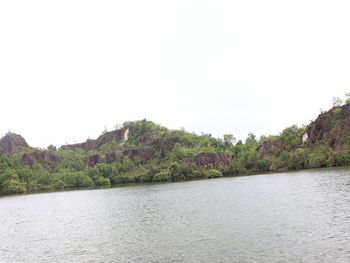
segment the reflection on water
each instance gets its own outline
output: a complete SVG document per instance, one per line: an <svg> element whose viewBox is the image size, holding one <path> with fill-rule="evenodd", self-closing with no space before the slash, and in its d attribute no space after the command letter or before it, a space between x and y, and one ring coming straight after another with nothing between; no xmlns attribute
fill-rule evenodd
<svg viewBox="0 0 350 263"><path fill-rule="evenodd" d="M95 190L87 190L4 197L0 199L0 262L345 262L350 263L350 170L344 169L320 170L188 182Z"/></svg>

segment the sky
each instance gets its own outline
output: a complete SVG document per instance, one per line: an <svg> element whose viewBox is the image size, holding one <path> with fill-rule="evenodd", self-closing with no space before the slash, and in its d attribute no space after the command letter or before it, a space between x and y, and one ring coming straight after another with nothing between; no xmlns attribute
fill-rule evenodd
<svg viewBox="0 0 350 263"><path fill-rule="evenodd" d="M208 1L129 0L125 1L90 0L30 1L0 1L0 136L10 131L21 134L32 147L46 147L50 144L58 146L98 137L105 128L111 130L117 124L132 120L147 119L172 129L184 128L190 132L211 134L218 137L230 132L243 141L250 131L259 136L280 133L286 126L306 124L317 117L321 109L330 109L332 96L344 98L345 93L350 92L350 1L301 0L287 1L282 0Z"/></svg>

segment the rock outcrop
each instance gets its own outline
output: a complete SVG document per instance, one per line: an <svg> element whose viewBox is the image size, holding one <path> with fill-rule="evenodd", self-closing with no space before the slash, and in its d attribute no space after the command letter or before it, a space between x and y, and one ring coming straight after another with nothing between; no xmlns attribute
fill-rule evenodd
<svg viewBox="0 0 350 263"><path fill-rule="evenodd" d="M330 111L320 114L318 118L307 127L305 132L302 137L303 147L308 147L319 141L329 146L338 152L342 151L344 149L344 145L350 143L350 103L342 106L337 107L333 107Z"/></svg>
<svg viewBox="0 0 350 263"><path fill-rule="evenodd" d="M270 140L268 140L264 142L259 146L256 148L256 152L265 157L269 157L273 156L276 151L283 150L283 144L281 139L279 137L278 139Z"/></svg>
<svg viewBox="0 0 350 263"><path fill-rule="evenodd" d="M110 163L118 161L121 159L120 156L117 155L117 153L110 153L106 154L95 154L91 156L88 157L87 163L89 167L92 167L99 163Z"/></svg>
<svg viewBox="0 0 350 263"><path fill-rule="evenodd" d="M98 154L94 154L96 155L89 156L88 159L88 166L91 167L92 167L101 162L102 158L102 156Z"/></svg>
<svg viewBox="0 0 350 263"><path fill-rule="evenodd" d="M206 167L206 166L217 167L221 165L228 164L233 160L233 156L228 154L220 153L212 153L202 152L204 153L200 153L194 156L194 162L197 166Z"/></svg>
<svg viewBox="0 0 350 263"><path fill-rule="evenodd" d="M155 151L153 148L149 147L145 148L132 150L127 150L123 151L123 154L129 157L131 160L136 161L146 161L151 160L155 153Z"/></svg>
<svg viewBox="0 0 350 263"><path fill-rule="evenodd" d="M36 152L27 153L23 154L21 160L24 165L31 166L38 163L42 164L55 163L60 160L59 159L58 156L55 155L47 151L34 151Z"/></svg>
<svg viewBox="0 0 350 263"><path fill-rule="evenodd" d="M27 150L31 148L30 147L24 138L20 135L13 133L8 132L5 136L0 139L0 154L4 154L7 155L15 153L19 153Z"/></svg>
<svg viewBox="0 0 350 263"><path fill-rule="evenodd" d="M123 129L118 129L113 131L107 132L106 132L96 139L97 140L89 139L82 143L65 145L61 146L61 148L66 150L73 149L81 149L85 151L94 150L95 148L95 150L99 149L102 145L106 144L114 140L119 143L123 141L126 136L127 139L126 130L128 135L129 133L128 129L122 128Z"/></svg>
<svg viewBox="0 0 350 263"><path fill-rule="evenodd" d="M61 146L62 149L66 150L81 149L85 151L88 151L94 149L95 145L95 140L89 139L88 140L82 143L73 144L65 145Z"/></svg>

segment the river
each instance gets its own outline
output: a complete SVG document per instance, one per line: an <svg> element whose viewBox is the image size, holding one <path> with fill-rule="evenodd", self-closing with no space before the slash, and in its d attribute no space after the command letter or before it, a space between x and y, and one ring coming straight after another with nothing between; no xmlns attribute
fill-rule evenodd
<svg viewBox="0 0 350 263"><path fill-rule="evenodd" d="M164 184L159 184L91 190L81 190L0 197L0 262L77 262L260 262L332 262L350 263L350 171L347 167L338 169L312 170L285 173L226 178Z"/></svg>

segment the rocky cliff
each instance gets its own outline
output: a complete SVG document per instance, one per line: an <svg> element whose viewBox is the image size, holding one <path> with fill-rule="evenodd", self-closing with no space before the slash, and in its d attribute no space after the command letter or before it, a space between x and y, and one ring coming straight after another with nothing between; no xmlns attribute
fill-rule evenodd
<svg viewBox="0 0 350 263"><path fill-rule="evenodd" d="M345 145L349 145L350 141L350 103L339 107L334 107L327 112L320 114L318 118L307 127L302 137L302 145L305 147L309 147L315 143L320 142L330 147L340 153L345 147Z"/></svg>
<svg viewBox="0 0 350 263"><path fill-rule="evenodd" d="M129 131L127 128L121 128L123 129L118 129L113 131L105 132L100 136L96 139L89 139L86 141L82 143L73 144L65 145L61 146L61 149L67 150L72 149L81 149L85 151L94 150L98 150L101 146L114 140L115 141L119 143L120 143L127 138Z"/></svg>
<svg viewBox="0 0 350 263"><path fill-rule="evenodd" d="M285 150L284 149L281 137L277 139L272 140L268 140L262 143L261 145L256 148L256 152L260 154L265 157L269 157L273 156L277 151Z"/></svg>
<svg viewBox="0 0 350 263"><path fill-rule="evenodd" d="M58 160L59 162L59 157L54 154L47 151L42 151L36 150L36 151L28 153L24 153L22 156L21 160L24 165L31 166L38 163L44 166L47 164L55 164Z"/></svg>
<svg viewBox="0 0 350 263"><path fill-rule="evenodd" d="M197 166L208 167L218 167L218 166L227 164L231 161L233 160L233 156L228 154L220 153L210 153L202 152L204 153L200 153L194 156L194 162Z"/></svg>
<svg viewBox="0 0 350 263"><path fill-rule="evenodd" d="M321 144L331 148L337 152L341 152L350 146L350 104L346 104L346 105L335 107L328 111L320 114L317 119L309 124L300 135L300 143L296 143L291 147L286 147L285 138L282 133L278 138L272 140L268 140L264 142L256 148L256 152L265 157L272 157L276 152L285 151L293 151L299 148L308 148L313 147L314 144Z"/></svg>

